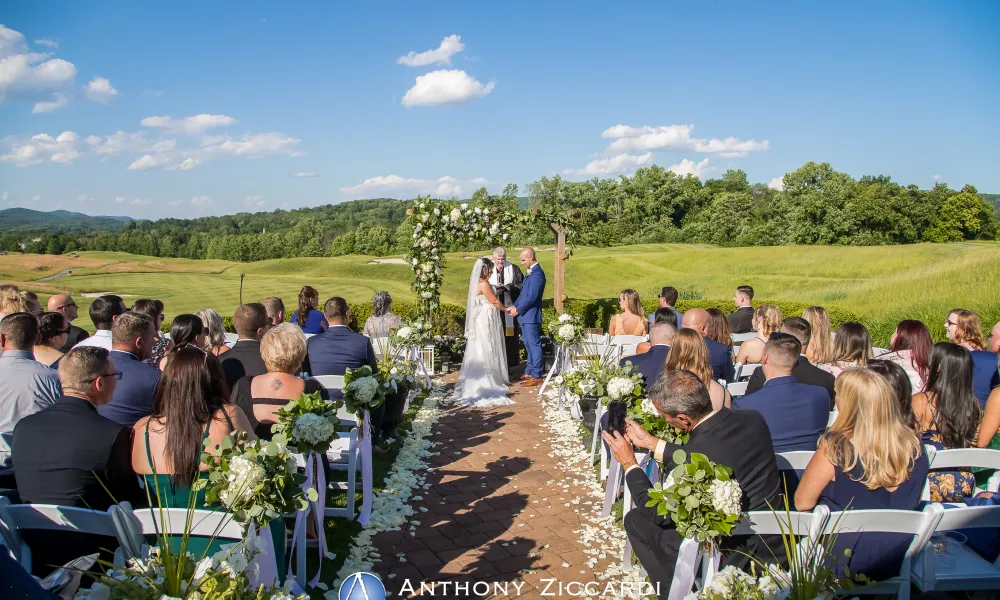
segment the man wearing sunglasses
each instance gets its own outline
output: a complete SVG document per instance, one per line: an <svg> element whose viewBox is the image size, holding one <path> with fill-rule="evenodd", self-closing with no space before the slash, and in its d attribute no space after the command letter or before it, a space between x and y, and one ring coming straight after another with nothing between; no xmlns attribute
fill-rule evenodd
<svg viewBox="0 0 1000 600"><path fill-rule="evenodd" d="M78 306L70 295L66 294L58 294L50 297L47 304L47 308L49 312L57 312L61 313L70 325L69 333L66 341L60 350L64 353L68 352L71 348L81 341L89 337L89 333L85 330L75 325L72 325L72 321L76 319L78 315Z"/></svg>

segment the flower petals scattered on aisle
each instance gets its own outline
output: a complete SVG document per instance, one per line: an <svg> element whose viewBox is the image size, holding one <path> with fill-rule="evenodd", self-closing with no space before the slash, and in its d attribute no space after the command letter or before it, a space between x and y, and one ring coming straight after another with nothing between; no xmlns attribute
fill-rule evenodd
<svg viewBox="0 0 1000 600"><path fill-rule="evenodd" d="M429 438L433 428L440 416L439 402L445 395L443 383L436 382L414 418L411 428L396 458L391 472L387 475L382 489L374 499L370 519L367 526L357 535L346 559L337 576L337 580L324 596L329 599L336 599L342 582L348 576L357 572L373 572L375 565L382 557L371 541L379 532L400 530L414 513L411 501L414 490L429 488L425 482L428 466L425 459L435 454L430 450L435 444Z"/></svg>

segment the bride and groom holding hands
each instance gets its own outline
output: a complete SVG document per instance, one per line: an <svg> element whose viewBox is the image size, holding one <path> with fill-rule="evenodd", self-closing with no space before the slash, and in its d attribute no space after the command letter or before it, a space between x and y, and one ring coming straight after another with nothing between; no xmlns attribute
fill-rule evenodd
<svg viewBox="0 0 1000 600"><path fill-rule="evenodd" d="M494 251L492 258L482 258L477 260L470 276L465 329L467 344L459 379L453 395L454 400L465 406L484 407L514 404L508 397L509 387L508 365L519 363L519 350L515 337L506 335L507 330L516 331L516 325L520 326L521 335L527 354L527 366L521 383L526 386L538 386L541 382L542 360L541 332L542 316L541 303L546 281L545 275L537 261L534 249L525 247L520 253L520 261L527 270L522 282L520 269L506 261L506 253L501 247ZM505 343L505 338L511 338L511 343Z"/></svg>

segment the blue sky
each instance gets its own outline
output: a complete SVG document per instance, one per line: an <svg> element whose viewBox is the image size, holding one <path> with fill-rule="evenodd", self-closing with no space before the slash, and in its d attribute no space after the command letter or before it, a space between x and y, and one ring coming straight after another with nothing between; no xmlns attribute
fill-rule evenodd
<svg viewBox="0 0 1000 600"><path fill-rule="evenodd" d="M707 178L741 167L753 181L772 182L809 160L824 161L853 175L882 174L927 188L937 180L1000 194L1000 37L1000 3L992 2L662 2L618 4L603 2L346 3L188 2L156 3L97 2L52 4L22 1L4 4L0 31L0 205L150 218L182 217L318 205L362 197L467 196L483 185L494 191L556 173L574 179L613 177L650 162Z"/></svg>

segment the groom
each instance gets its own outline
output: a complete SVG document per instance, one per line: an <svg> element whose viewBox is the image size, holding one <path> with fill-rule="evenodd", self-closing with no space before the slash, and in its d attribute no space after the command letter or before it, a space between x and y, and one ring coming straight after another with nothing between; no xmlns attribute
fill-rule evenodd
<svg viewBox="0 0 1000 600"><path fill-rule="evenodd" d="M527 270L521 292L514 304L508 309L508 313L517 317L521 327L522 338L527 352L527 365L522 381L524 386L539 386L542 382L541 378L543 357L541 342L542 298L546 281L545 275L536 260L535 249L525 247L520 253L520 260Z"/></svg>

